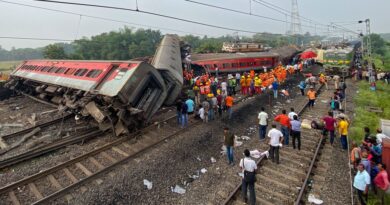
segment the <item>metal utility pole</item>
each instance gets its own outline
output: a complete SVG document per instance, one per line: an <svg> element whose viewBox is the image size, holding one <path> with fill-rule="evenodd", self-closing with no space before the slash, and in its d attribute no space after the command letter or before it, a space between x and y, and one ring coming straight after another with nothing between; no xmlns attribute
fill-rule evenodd
<svg viewBox="0 0 390 205"><path fill-rule="evenodd" d="M298 39L297 36L298 35L302 33L301 24L299 13L297 0L292 0L291 18L291 26L290 31L291 29L291 34L296 37L296 45L297 44L300 42L297 42Z"/></svg>
<svg viewBox="0 0 390 205"><path fill-rule="evenodd" d="M367 52L366 52L368 64L369 79L369 82L375 82L375 78L373 70L372 59L372 51L371 42L370 33L371 35L370 28L370 19L367 19L363 21L362 20L357 22L360 23L361 23L365 22L366 26L366 46L365 44L366 48Z"/></svg>

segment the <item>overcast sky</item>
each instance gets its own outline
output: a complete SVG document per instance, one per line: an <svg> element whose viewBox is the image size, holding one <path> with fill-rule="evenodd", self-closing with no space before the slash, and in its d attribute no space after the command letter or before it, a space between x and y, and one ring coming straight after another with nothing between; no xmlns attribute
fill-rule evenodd
<svg viewBox="0 0 390 205"><path fill-rule="evenodd" d="M113 30L117 30L125 26L137 28L152 28L159 27L163 33L176 33L180 35L189 34L215 36L228 34L232 35L234 31L213 28L135 12L107 9L39 2L31 0L6 0L13 2L66 11L80 14L126 21L133 24L127 24L101 20L83 16L62 13L6 3L0 0L0 37L10 36L15 37L45 38L56 39L68 39L72 40L86 36L94 35ZM380 33L390 33L390 0L298 0L299 12L301 16L325 25L316 25L314 29L314 24L301 19L302 32L333 35L342 35L341 32L330 30L324 26L334 22L339 22L354 31L366 28L361 24L349 24L360 20L370 18L371 22L371 32ZM286 29L290 29L290 25L284 23L207 7L182 0L138 0L139 9L210 24L242 30L248 30L258 32L286 33ZM56 41L17 40L0 38L0 46L6 49L30 47L34 48L47 45ZM223 7L249 12L249 0L193 0ZM64 1L97 4L135 9L135 0L61 0ZM285 21L286 16L252 1L252 13ZM291 11L291 0L263 0ZM239 31L239 35L252 35L252 34ZM174 31L168 29L179 30Z"/></svg>

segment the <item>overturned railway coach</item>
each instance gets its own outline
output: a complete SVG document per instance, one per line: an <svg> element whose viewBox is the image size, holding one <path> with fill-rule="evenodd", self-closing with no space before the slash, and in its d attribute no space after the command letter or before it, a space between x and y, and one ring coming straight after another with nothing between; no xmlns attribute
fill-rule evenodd
<svg viewBox="0 0 390 205"><path fill-rule="evenodd" d="M177 53L170 50L169 55L163 56L154 60L155 64L161 66L166 74L162 75L160 70L147 63L140 61L81 61L59 60L33 60L25 61L14 70L8 83L7 87L42 99L57 104L62 111L69 110L80 117L89 118L93 118L99 125L102 130L113 129L116 135L128 132L130 130L138 127L149 120L153 115L162 105L167 100L168 92L167 88L175 90L181 89L182 81L174 82L164 79L163 75L176 76L182 76L181 69L181 57L180 48ZM164 38L167 45L158 47L157 53L164 53L173 48L169 44L173 42L178 42L178 36L174 35L167 35ZM177 96L170 94L168 99L176 99ZM168 63L170 67L164 68Z"/></svg>

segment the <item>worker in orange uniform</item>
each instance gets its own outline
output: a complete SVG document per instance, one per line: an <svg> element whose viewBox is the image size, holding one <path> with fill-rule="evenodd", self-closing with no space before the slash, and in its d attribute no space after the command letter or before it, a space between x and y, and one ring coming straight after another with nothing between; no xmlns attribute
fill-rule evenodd
<svg viewBox="0 0 390 205"><path fill-rule="evenodd" d="M289 134L290 124L290 120L286 113L286 110L282 110L282 114L277 115L274 119L274 121L279 122L279 123L281 127L281 131L283 135L284 139L284 144L287 145L289 144Z"/></svg>
<svg viewBox="0 0 390 205"><path fill-rule="evenodd" d="M255 71L254 70L250 70L250 77L253 79L255 76Z"/></svg>
<svg viewBox="0 0 390 205"><path fill-rule="evenodd" d="M312 85L307 93L307 95L309 99L308 107L311 108L313 108L315 102L316 96L316 91L315 91L313 86Z"/></svg>
<svg viewBox="0 0 390 205"><path fill-rule="evenodd" d="M245 85L247 90L246 91L247 94L250 94L251 92L250 86L251 86L252 79L249 74L248 76L247 74L247 77L245 81L246 82Z"/></svg>
<svg viewBox="0 0 390 205"><path fill-rule="evenodd" d="M260 94L261 92L261 86L262 82L260 78L259 77L255 77L255 92L256 94Z"/></svg>
<svg viewBox="0 0 390 205"><path fill-rule="evenodd" d="M245 95L246 93L246 80L244 75L242 76L241 77L240 83L241 87L241 94Z"/></svg>
<svg viewBox="0 0 390 205"><path fill-rule="evenodd" d="M228 119L231 119L232 113L232 107L234 102L234 98L230 95L228 95L225 100L225 103L228 114Z"/></svg>

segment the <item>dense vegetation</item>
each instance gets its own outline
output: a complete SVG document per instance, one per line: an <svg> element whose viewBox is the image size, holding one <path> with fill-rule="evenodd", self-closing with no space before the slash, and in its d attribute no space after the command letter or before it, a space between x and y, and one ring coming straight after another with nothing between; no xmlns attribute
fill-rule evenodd
<svg viewBox="0 0 390 205"><path fill-rule="evenodd" d="M126 27L117 31L112 31L107 33L103 33L89 38L84 37L71 43L57 43L49 45L44 48L32 49L14 49L10 51L3 50L0 53L0 60L19 60L41 58L43 57L51 59L83 59L88 60L93 59L100 60L105 59L109 60L112 59L123 60L146 56L152 56L158 44L163 36L160 31L138 29L140 30L132 30ZM298 42L306 44L314 40L319 40L323 37L317 36L312 36L308 33L295 37L291 37L278 34L262 33L264 34L256 34L250 37L242 37L240 40L244 42L252 42L261 43L266 46L271 47L278 47ZM233 36L210 37L206 36L201 37L190 35L186 35L181 38L191 45L194 52L203 53L217 52L221 50L223 42L237 41L237 37ZM15 54L20 51L24 51L25 55Z"/></svg>

